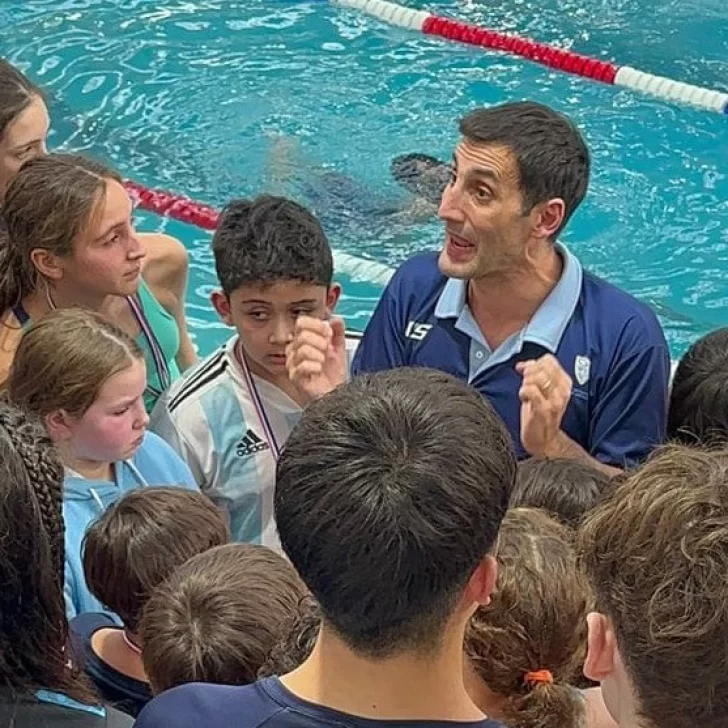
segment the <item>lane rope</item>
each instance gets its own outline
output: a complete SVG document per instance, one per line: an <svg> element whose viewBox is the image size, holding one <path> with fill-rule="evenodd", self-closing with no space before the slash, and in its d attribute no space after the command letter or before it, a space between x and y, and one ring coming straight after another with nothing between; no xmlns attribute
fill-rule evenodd
<svg viewBox="0 0 728 728"><path fill-rule="evenodd" d="M219 218L219 211L212 207L195 201L187 197L162 190L148 188L130 180L124 180L124 186L138 207L145 211L150 212L210 231L216 228ZM345 274L353 282L367 282L384 287L394 273L394 269L382 263L364 258L334 249L333 253L336 272Z"/></svg>
<svg viewBox="0 0 728 728"><path fill-rule="evenodd" d="M728 115L728 93L704 88L596 59L554 46L494 30L408 8L387 0L329 0L330 4L355 10L371 15L389 24L405 28L425 34L480 47L490 50L506 52L551 68L607 84L625 88L669 101Z"/></svg>

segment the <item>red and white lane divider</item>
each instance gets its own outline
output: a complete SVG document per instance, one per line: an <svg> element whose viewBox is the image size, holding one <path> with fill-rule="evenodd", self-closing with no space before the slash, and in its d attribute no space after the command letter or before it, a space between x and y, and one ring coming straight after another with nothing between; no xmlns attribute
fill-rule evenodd
<svg viewBox="0 0 728 728"><path fill-rule="evenodd" d="M619 66L612 63L598 60L540 42L411 9L386 0L328 0L331 4L358 10L376 17L385 22L423 33L489 49L507 52L555 69L605 83L649 94L672 102L676 102L728 115L728 93L708 89L643 72L627 66Z"/></svg>
<svg viewBox="0 0 728 728"><path fill-rule="evenodd" d="M183 196L161 190L151 189L127 179L123 185L140 209L211 231L217 227L220 212L216 209ZM353 281L368 282L385 287L395 270L384 264L340 251L333 250L335 269Z"/></svg>

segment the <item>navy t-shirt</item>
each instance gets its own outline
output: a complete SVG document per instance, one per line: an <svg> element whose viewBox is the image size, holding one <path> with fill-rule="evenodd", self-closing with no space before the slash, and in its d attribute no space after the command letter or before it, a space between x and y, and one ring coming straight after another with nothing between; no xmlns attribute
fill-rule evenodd
<svg viewBox="0 0 728 728"><path fill-rule="evenodd" d="M526 326L491 352L467 305L467 282L448 278L438 270L438 253L421 254L402 265L389 282L367 327L352 364L352 374L379 371L404 366L424 366L449 373L473 385L492 404L509 429L519 458L527 456L520 441L520 403L518 395L522 379L515 369L515 363L552 353L573 381L572 397L562 420L562 430L597 460L621 468L641 461L665 436L668 382L670 369L669 351L660 324L649 307L614 286L585 271L575 257L561 245L556 246L565 261L561 279Z"/></svg>
<svg viewBox="0 0 728 728"><path fill-rule="evenodd" d="M92 639L95 632L107 628L118 628L118 624L104 613L86 613L76 617L69 623L75 649L82 651L83 667L106 702L129 715L136 716L143 707L153 698L148 684L125 675L112 667L98 657L92 648Z"/></svg>
<svg viewBox="0 0 728 728"><path fill-rule="evenodd" d="M13 695L9 689L4 688L0 690L0 725L16 728L132 728L134 722L131 717L115 710L101 706L94 706L80 703L62 694L44 690L40 690L34 694Z"/></svg>
<svg viewBox="0 0 728 728"><path fill-rule="evenodd" d="M476 722L412 721L382 721L360 718L301 700L285 688L277 677L269 677L254 684L241 687L198 683L191 683L174 688L155 698L141 713L134 728L278 728L311 728L328 725L334 728L385 728L389 726L435 728L504 728L498 723L487 720Z"/></svg>

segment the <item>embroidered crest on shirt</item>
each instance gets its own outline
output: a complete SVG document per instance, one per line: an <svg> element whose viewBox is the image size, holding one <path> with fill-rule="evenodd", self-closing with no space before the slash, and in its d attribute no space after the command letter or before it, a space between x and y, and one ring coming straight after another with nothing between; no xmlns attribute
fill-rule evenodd
<svg viewBox="0 0 728 728"><path fill-rule="evenodd" d="M245 434L236 446L237 455L241 457L249 456L262 451L270 449L269 444L263 441L252 429L248 429Z"/></svg>
<svg viewBox="0 0 728 728"><path fill-rule="evenodd" d="M574 368L574 373L577 383L582 386L588 382L590 375L591 362L589 357L577 355L575 359Z"/></svg>

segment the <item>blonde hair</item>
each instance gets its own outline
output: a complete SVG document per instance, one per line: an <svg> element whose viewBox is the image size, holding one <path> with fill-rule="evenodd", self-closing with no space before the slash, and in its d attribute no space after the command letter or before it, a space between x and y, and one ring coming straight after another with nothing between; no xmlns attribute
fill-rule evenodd
<svg viewBox="0 0 728 728"><path fill-rule="evenodd" d="M513 728L577 728L584 720L584 703L571 683L585 658L587 635L586 616L592 601L586 579L579 566L572 532L540 509L516 508L507 512L500 529L498 552L499 571L497 586L490 605L479 608L472 618L466 633L465 649L474 671L490 690L506 699L503 709L503 721ZM548 670L552 679L528 683L527 674Z"/></svg>
<svg viewBox="0 0 728 728"><path fill-rule="evenodd" d="M8 187L2 208L9 243L0 245L0 314L15 305L25 296L37 290L41 278L31 258L32 250L43 249L59 256L70 256L79 237L88 227L99 208L99 203L104 197L109 180L122 181L118 173L102 164L77 155L63 154L51 154L30 160L20 170Z"/></svg>
<svg viewBox="0 0 728 728"><path fill-rule="evenodd" d="M143 360L143 352L133 339L100 314L77 308L54 310L34 323L23 335L15 355L7 384L8 400L41 417L61 409L73 416L81 416L95 401L103 384L112 376L129 367L134 360Z"/></svg>

